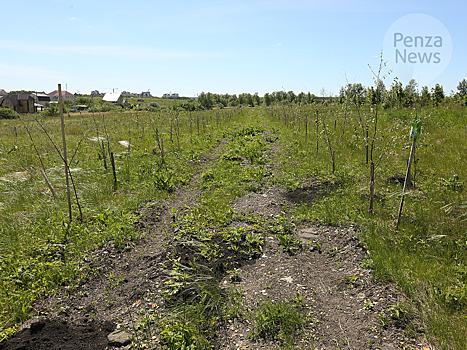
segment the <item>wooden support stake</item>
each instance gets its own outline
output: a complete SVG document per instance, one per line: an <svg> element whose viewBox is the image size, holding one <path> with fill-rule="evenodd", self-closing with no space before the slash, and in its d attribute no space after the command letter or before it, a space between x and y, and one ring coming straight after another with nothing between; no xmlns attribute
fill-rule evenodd
<svg viewBox="0 0 467 350"><path fill-rule="evenodd" d="M161 154L163 160L164 158L164 146L163 139L162 137L160 138L161 144Z"/></svg>
<svg viewBox="0 0 467 350"><path fill-rule="evenodd" d="M159 150L161 150L161 148L159 136L158 130L156 127L156 131L155 135Z"/></svg>
<svg viewBox="0 0 467 350"><path fill-rule="evenodd" d="M61 89L61 84L58 84L59 101L59 105L61 122L61 127L63 146L63 158L65 167L66 187L68 205L69 217L70 223L72 220L71 196L70 194L69 173L67 158L66 146L65 129L63 110L63 105Z"/></svg>
<svg viewBox="0 0 467 350"><path fill-rule="evenodd" d="M107 171L107 165L106 154L104 142L103 140L101 141L102 147L103 161L105 170Z"/></svg>
<svg viewBox="0 0 467 350"><path fill-rule="evenodd" d="M46 182L46 183L51 191L54 198L57 196L55 191L53 187L44 170L42 169L40 169L41 172Z"/></svg>
<svg viewBox="0 0 467 350"><path fill-rule="evenodd" d="M335 171L335 152L333 149L332 154L332 172L334 175Z"/></svg>
<svg viewBox="0 0 467 350"><path fill-rule="evenodd" d="M180 132L179 125L179 121L177 117L176 122L176 132L177 144L179 151L180 149L180 138L179 136Z"/></svg>
<svg viewBox="0 0 467 350"><path fill-rule="evenodd" d="M114 158L113 152L110 152L110 157L112 168L114 180L114 189L117 189L117 179L115 163Z"/></svg>
<svg viewBox="0 0 467 350"><path fill-rule="evenodd" d="M404 183L400 205L398 214L398 218L396 223L395 228L398 229L401 217L406 190L407 188L410 175L411 163L412 165L415 149L416 141L414 140L412 144L411 150L408 163L406 175Z"/></svg>
<svg viewBox="0 0 467 350"><path fill-rule="evenodd" d="M192 130L192 113L190 109L190 115L189 113L190 117L189 115L190 123L190 142L192 142L192 133L193 135Z"/></svg>
<svg viewBox="0 0 467 350"><path fill-rule="evenodd" d="M374 200L374 189L375 171L375 166L374 162L371 162L370 177L370 196L369 211L372 212L373 212Z"/></svg>
<svg viewBox="0 0 467 350"><path fill-rule="evenodd" d="M316 110L316 156L318 156L319 152L319 128L318 117L318 113Z"/></svg>
<svg viewBox="0 0 467 350"><path fill-rule="evenodd" d="M369 133L369 129L367 125L366 127L366 133L365 146L366 160L366 164L368 164L369 158L369 147L368 143Z"/></svg>
<svg viewBox="0 0 467 350"><path fill-rule="evenodd" d="M173 143L173 136L172 138L173 132L173 121L171 118L170 123L170 142Z"/></svg>

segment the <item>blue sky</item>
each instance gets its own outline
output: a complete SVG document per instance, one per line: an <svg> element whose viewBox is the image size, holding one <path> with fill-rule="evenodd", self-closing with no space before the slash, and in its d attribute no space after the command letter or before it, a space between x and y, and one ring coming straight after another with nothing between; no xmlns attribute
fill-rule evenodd
<svg viewBox="0 0 467 350"><path fill-rule="evenodd" d="M421 13L433 16L445 26L452 39L452 57L448 65L430 86L439 81L449 94L467 74L467 1L400 0L386 1L347 0L235 1L231 0L215 1L182 0L176 1L38 0L17 2L1 0L0 40L0 87L8 91L24 89L49 92L55 90L59 82L71 92L88 93L96 89L103 92L124 91L139 92L149 90L157 96L170 92L177 92L185 96L193 96L201 92L228 93L257 92L261 95L277 90L311 92L319 96L323 87L327 94L338 94L340 87L348 82L360 82L366 86L373 84L369 64L377 69L385 35L391 25L405 14ZM394 76L394 72L386 82L389 86Z"/></svg>

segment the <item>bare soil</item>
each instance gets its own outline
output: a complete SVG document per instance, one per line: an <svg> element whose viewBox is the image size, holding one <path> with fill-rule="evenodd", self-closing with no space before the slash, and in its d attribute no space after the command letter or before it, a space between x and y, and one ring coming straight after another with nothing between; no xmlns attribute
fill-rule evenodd
<svg viewBox="0 0 467 350"><path fill-rule="evenodd" d="M287 252L274 236L267 236L261 255L254 259L238 256L237 260L240 270L234 284L242 293L244 308L254 312L260 300L289 301L301 295L309 320L302 333L297 335L296 348L309 349L431 349L417 332L411 335L387 313L390 307L406 300L404 296L393 284L375 282L370 271L362 263L367 257L358 237L358 230L354 227L333 227L308 225L296 228L294 234L304 245L299 249ZM152 310L157 313L163 313L166 305L161 295L167 275L166 267L168 254L178 247L171 246L172 224L172 208L178 210L186 205L195 205L200 194L195 179L189 188L178 189L171 200L144 204L139 210L142 219L136 226L147 235L131 249L122 252L109 245L94 252L84 264L88 264L91 272L86 282L74 288L64 287L57 294L46 297L35 304L36 317L24 324L13 338L0 343L0 350L39 349L129 349L132 345L110 345L107 336L116 329L132 333L142 311ZM250 212L270 218L286 214L287 208L298 202L309 201L332 190L334 185L327 187L314 186L311 180L309 184L292 193L277 185L266 185L261 191L248 194L233 201L232 208L238 212ZM255 326L251 318L237 318L219 324L214 343L216 349L281 349L281 343L273 339L259 339L250 336ZM232 282L227 274L220 272L221 286ZM231 225L241 225L246 223L236 222ZM157 344L158 333L153 338Z"/></svg>

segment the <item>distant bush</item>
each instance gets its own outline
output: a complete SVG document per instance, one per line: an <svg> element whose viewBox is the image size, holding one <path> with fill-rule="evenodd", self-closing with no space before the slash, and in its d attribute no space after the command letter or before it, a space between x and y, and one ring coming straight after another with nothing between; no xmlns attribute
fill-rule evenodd
<svg viewBox="0 0 467 350"><path fill-rule="evenodd" d="M140 111L144 111L155 112L159 111L159 107L154 107L149 105L147 106L139 106L134 108L135 110Z"/></svg>
<svg viewBox="0 0 467 350"><path fill-rule="evenodd" d="M15 119L19 118L19 115L13 110L9 108L0 108L0 119Z"/></svg>
<svg viewBox="0 0 467 350"><path fill-rule="evenodd" d="M56 116L60 115L60 108L58 104L54 103L50 103L48 108L47 108L40 112L40 115L45 116ZM66 113L66 111L64 108L64 113Z"/></svg>
<svg viewBox="0 0 467 350"><path fill-rule="evenodd" d="M112 103L105 102L103 103L97 104L91 107L88 111L91 112L102 112L115 111L121 109L119 106L115 105Z"/></svg>

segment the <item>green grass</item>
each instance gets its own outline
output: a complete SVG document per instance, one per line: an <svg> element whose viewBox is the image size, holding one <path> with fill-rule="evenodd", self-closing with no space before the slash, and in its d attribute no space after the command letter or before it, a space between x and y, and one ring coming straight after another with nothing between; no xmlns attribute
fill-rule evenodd
<svg viewBox="0 0 467 350"><path fill-rule="evenodd" d="M0 320L1 338L9 334L22 322L29 318L34 300L43 295L51 293L63 284L74 284L86 279L88 271L79 263L89 251L110 241L119 249L123 249L141 237L132 224L137 219L135 210L144 202L167 198L174 187L187 185L194 173L201 165L200 156L205 153L210 153L226 130L242 122L244 115L230 111L215 113L192 114L192 124L199 119L200 136L190 124L188 113L171 114L165 113L99 114L66 118L67 151L70 166L84 220L79 220L78 206L72 190L72 211L73 221L69 222L65 190L65 178L63 162L42 127L46 130L56 145L61 146L59 118L46 118L23 120L2 120L0 126L0 216L2 220L0 226ZM53 197L40 172L43 167L58 196ZM110 162L110 150L115 156L117 183L115 188ZM164 158L162 159L157 137L164 143ZM130 150L117 141L129 140ZM207 126L217 119L216 128ZM107 170L104 166L104 153L107 161ZM98 142L99 138L104 138L103 142Z"/></svg>
<svg viewBox="0 0 467 350"><path fill-rule="evenodd" d="M273 302L269 299L260 301L257 308L256 313L252 317L256 324L256 329L250 335L251 337L264 338L268 338L280 341L286 349L288 348L293 349L294 344L297 334L301 332L303 328L309 321L305 315L304 308L301 298L297 293L297 298L289 302L283 301Z"/></svg>
<svg viewBox="0 0 467 350"><path fill-rule="evenodd" d="M237 256L246 259L260 256L267 224L265 220L234 213L230 205L235 198L244 194L250 187L250 181L267 181L262 166L266 161L262 156L268 149L262 141L262 128L256 125L243 126L224 134L227 142L220 151L218 158L201 175L199 186L205 191L199 198L199 204L174 213L173 222L176 234L172 237L169 246L189 248L189 255L172 248L170 258L170 271L163 294L169 307L169 313L158 325L162 329L161 338L166 348L211 348L218 323L240 316L245 312L241 306L241 295L233 288L226 289L221 287L221 280L228 273L234 281L239 266ZM246 227L230 228L227 226L236 219L244 219L252 224Z"/></svg>
<svg viewBox="0 0 467 350"><path fill-rule="evenodd" d="M380 110L373 152L376 169L374 210L369 214L369 166L366 162L365 143L358 112L343 103L311 106L278 106L265 109L218 110L191 113L170 111L154 113L143 112L71 115L66 121L68 155L84 219L81 223L76 200L72 203L73 221L68 220L63 162L36 120L0 120L0 327L3 338L30 316L34 300L57 289L60 285L78 283L91 273L79 263L89 251L109 241L121 249L132 245L141 235L134 230L135 210L143 203L169 197L175 187L189 185L193 175L203 167L202 155L210 153L221 144L217 157L208 168L203 168L199 183L203 193L199 198L199 204L175 214L178 240L188 239L198 241L199 261L210 262L209 270L192 268L178 283L191 284L198 296L185 306L182 313L175 311L160 325L164 331L163 339L169 348L184 345L208 346L215 326L206 320L227 318L240 312L235 299L218 290L215 263L225 251L240 250L252 256L260 252L262 234L276 234L286 249L295 249L289 221L280 218L274 221L234 213L230 205L235 198L273 183L282 184L288 191L307 191L309 200L291 205L287 211L295 224L312 223L336 225L357 225L361 231L361 238L369 253L367 265L373 268L375 279L396 282L409 298L410 307L391 310L402 320L404 310L412 310L421 320L419 330L442 349L467 349L467 241L466 237L467 199L466 187L467 127L466 111L458 106L441 106L437 108ZM385 180L405 172L411 142L408 137L411 121L416 118L423 120L422 136L417 146L413 176L415 187L407 192L399 230L394 228L402 190L402 185ZM61 146L59 118L40 118L40 122L57 144ZM265 155L276 141L281 147L275 158L278 175L275 179L265 166L268 161ZM362 110L370 131L370 147L374 126L374 110L365 105ZM229 222L240 218L252 223L244 230L227 228ZM52 196L40 172L42 164L57 193L56 199ZM110 150L115 154L118 183L115 188L109 158ZM219 242L213 242L213 229L220 234ZM130 142L130 151L117 141ZM257 315L266 312L266 304L257 310ZM265 130L271 131L266 139L260 134ZM202 335L194 344L193 333ZM164 160L160 145L163 138ZM108 169L103 166L105 153ZM274 330L275 337L283 331Z"/></svg>
<svg viewBox="0 0 467 350"><path fill-rule="evenodd" d="M376 278L396 282L409 297L423 319L422 331L443 349L463 349L467 347L466 269L467 263L467 247L465 223L467 212L467 200L465 184L467 177L467 168L463 166L467 156L467 132L466 111L456 106L437 108L427 108L416 112L423 123L422 135L415 154L416 164L412 174L415 185L406 195L401 222L398 230L394 229L403 186L385 180L397 174L405 174L411 143L409 139L410 123L416 117L414 110L406 109L379 111L379 124L373 159L376 163L375 207L373 213L368 213L369 195L369 166L366 162L364 138L358 128L356 111L347 112L347 123L339 118L345 105L332 105L325 108L320 106L304 108L294 113L281 108L270 110L270 124L281 131L281 142L284 147L280 159L282 172L280 181L291 190L310 188L310 182L316 188L323 188L324 194L317 193L312 202L298 203L291 209L294 216L303 222L314 222L335 225L357 224L361 230L361 238L368 249L371 259L368 264L374 268ZM317 109L321 118L326 120L326 136L323 125L319 125L317 134L313 108ZM329 144L335 152L336 171L331 175L332 167ZM308 112L308 136L305 135L305 116ZM364 110L371 116L371 110ZM318 155L316 144L318 138Z"/></svg>

